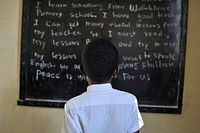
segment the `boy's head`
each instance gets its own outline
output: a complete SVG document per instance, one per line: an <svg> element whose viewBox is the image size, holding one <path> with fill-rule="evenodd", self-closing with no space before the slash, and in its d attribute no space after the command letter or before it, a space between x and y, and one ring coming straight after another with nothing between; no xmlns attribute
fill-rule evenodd
<svg viewBox="0 0 200 133"><path fill-rule="evenodd" d="M84 73L88 76L91 81L97 83L103 83L109 80L115 72L117 68L118 64L118 52L114 45L110 42L108 40L102 39L98 39L89 43L85 48L82 53L81 61Z"/></svg>

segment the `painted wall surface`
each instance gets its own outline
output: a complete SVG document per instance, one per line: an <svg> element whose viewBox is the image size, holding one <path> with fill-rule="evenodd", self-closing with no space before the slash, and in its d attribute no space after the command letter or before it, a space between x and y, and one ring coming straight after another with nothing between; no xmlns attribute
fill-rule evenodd
<svg viewBox="0 0 200 133"><path fill-rule="evenodd" d="M17 102L19 95L19 66L20 48L21 26L21 18L22 0L0 0L0 133L58 133L61 131L61 127L63 119L63 109L47 108L30 107L22 106L17 106ZM185 70L184 92L183 101L183 109L181 115L164 114L146 113L142 113L145 123L145 125L141 131L141 133L195 133L199 132L200 128L200 78L200 32L200 0L189 0L189 11L187 45L186 61Z"/></svg>

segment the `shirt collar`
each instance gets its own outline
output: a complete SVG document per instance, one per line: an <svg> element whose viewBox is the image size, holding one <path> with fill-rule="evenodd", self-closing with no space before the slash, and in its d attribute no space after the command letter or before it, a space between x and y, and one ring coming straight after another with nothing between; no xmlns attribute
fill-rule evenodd
<svg viewBox="0 0 200 133"><path fill-rule="evenodd" d="M92 92L103 91L107 91L112 89L112 87L111 83L105 83L103 84L93 84L88 86L87 89L88 92Z"/></svg>

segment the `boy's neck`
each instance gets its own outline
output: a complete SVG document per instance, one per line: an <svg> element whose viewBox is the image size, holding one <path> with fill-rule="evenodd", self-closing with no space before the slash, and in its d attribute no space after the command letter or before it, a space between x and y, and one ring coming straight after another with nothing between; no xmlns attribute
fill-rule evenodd
<svg viewBox="0 0 200 133"><path fill-rule="evenodd" d="M111 79L107 80L109 81L103 82L96 82L92 81L89 79L88 78L88 83L89 85L96 84L100 84L111 83Z"/></svg>

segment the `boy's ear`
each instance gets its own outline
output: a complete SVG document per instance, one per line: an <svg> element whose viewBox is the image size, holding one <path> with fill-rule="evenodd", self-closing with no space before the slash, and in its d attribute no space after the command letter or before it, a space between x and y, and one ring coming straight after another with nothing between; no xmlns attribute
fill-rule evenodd
<svg viewBox="0 0 200 133"><path fill-rule="evenodd" d="M117 66L113 74L113 76L117 76L117 75L119 72L119 67Z"/></svg>
<svg viewBox="0 0 200 133"><path fill-rule="evenodd" d="M80 74L86 75L83 68L82 64L79 65L79 71L82 73Z"/></svg>

